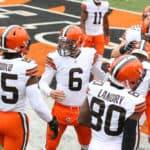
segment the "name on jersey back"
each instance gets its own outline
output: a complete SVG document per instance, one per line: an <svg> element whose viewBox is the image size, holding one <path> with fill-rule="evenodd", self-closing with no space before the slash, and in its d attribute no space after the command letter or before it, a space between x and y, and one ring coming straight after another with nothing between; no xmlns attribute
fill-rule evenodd
<svg viewBox="0 0 150 150"><path fill-rule="evenodd" d="M121 104L125 97L118 94L110 93L109 91L101 89L98 94L98 97L104 100L115 103L116 104Z"/></svg>
<svg viewBox="0 0 150 150"><path fill-rule="evenodd" d="M11 71L13 66L13 64L10 64L0 63L0 70Z"/></svg>

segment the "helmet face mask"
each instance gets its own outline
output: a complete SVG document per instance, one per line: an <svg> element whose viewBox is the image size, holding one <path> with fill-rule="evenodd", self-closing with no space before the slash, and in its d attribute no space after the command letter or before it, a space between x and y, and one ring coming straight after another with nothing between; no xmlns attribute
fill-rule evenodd
<svg viewBox="0 0 150 150"><path fill-rule="evenodd" d="M63 37L59 37L58 46L58 51L61 56L71 56L74 50L75 52L76 49L76 42L65 38Z"/></svg>
<svg viewBox="0 0 150 150"><path fill-rule="evenodd" d="M28 41L23 41L23 45L21 45L19 49L22 53L27 54L29 50L30 44L30 40L26 40Z"/></svg>
<svg viewBox="0 0 150 150"><path fill-rule="evenodd" d="M60 56L68 56L75 57L79 54L80 50L79 48L81 43L83 34L81 28L75 25L69 25L65 27L61 30L58 40L58 49L57 49Z"/></svg>

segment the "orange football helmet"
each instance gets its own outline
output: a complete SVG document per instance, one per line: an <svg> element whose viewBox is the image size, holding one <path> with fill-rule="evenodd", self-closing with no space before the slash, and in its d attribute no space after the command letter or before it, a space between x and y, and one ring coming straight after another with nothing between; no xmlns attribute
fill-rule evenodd
<svg viewBox="0 0 150 150"><path fill-rule="evenodd" d="M144 70L143 72L143 67L141 62L140 61L136 56L128 55L122 55L114 60L110 66L109 70L111 75L110 80L115 84L122 87L127 87L132 89L136 88L136 87L140 81L142 77Z"/></svg>
<svg viewBox="0 0 150 150"><path fill-rule="evenodd" d="M26 54L28 50L30 43L30 37L27 32L24 28L18 25L11 25L7 27L3 32L1 36L0 43L1 41L1 48L4 52L13 53L19 53Z"/></svg>
<svg viewBox="0 0 150 150"><path fill-rule="evenodd" d="M58 53L62 56L73 56L73 55L77 53L75 52L79 49L77 48L80 47L83 39L83 33L80 27L75 25L67 25L67 26L63 28L60 32L58 40Z"/></svg>

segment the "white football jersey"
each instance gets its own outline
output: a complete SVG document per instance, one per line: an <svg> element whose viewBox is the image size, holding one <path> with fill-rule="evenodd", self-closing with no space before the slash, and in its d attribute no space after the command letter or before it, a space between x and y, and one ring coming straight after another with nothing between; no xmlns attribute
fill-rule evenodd
<svg viewBox="0 0 150 150"><path fill-rule="evenodd" d="M93 1L94 0L89 0L87 1L83 1L82 5L85 5L86 11L88 12L88 16L86 20L85 27L87 36L88 35L94 35L103 34L103 18L106 12L108 12L109 8L109 4L108 1L103 1L102 0L101 5L97 6Z"/></svg>
<svg viewBox="0 0 150 150"><path fill-rule="evenodd" d="M126 30L125 34L125 38L127 41L128 42L134 41L138 41L142 40L141 31L141 26L139 25L135 25L130 28Z"/></svg>
<svg viewBox="0 0 150 150"><path fill-rule="evenodd" d="M63 57L65 56L60 56L58 53L58 51L53 52L48 54L48 57L49 61L53 60L53 63L48 64L46 70L50 72L49 74L47 73L46 75L46 73L42 75L42 79L47 77L43 77L45 76L49 76L47 78L52 75L51 72L51 71L53 68L57 71L55 73L57 82L57 86L56 88L60 90L63 90L65 94L65 99L61 102L63 105L76 106L80 106L83 102L85 98L86 94L87 87L89 82L90 74L91 70L92 71L94 64L94 60L96 52L96 50L92 48L87 48L83 47L82 46L80 55L76 58L73 58L69 56ZM98 67L101 68L101 59L97 59L97 62L100 62ZM44 87L42 88L41 86L41 89L44 89Z"/></svg>
<svg viewBox="0 0 150 150"><path fill-rule="evenodd" d="M129 91L129 89L119 89L115 87L110 85L110 82L106 82L104 83L96 81L90 82L88 94L88 99L91 111L92 120L91 125L92 123L92 135L95 140L100 141L100 143L107 142L119 144L121 150L121 143L122 141L124 121L129 117L135 112L142 112L145 107L145 99L144 97L139 95L138 93Z"/></svg>
<svg viewBox="0 0 150 150"><path fill-rule="evenodd" d="M29 77L37 71L37 64L32 60L20 58L12 59L3 59L3 57L0 57L0 111L12 111L23 112L25 111L26 95L26 85L29 78Z"/></svg>

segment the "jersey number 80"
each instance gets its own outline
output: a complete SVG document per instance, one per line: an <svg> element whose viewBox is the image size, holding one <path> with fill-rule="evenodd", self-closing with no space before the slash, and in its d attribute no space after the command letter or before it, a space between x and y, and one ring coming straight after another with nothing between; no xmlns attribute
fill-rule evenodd
<svg viewBox="0 0 150 150"><path fill-rule="evenodd" d="M91 116L97 119L97 120L96 124L91 123L92 128L96 130L96 131L100 131L102 128L102 124L104 127L104 132L108 135L112 136L116 136L121 134L123 130L123 125L125 121L126 111L125 109L119 106L113 104L106 106L104 101L99 99L95 97L93 97L91 103L90 107L91 109ZM115 122L115 124L111 124L114 120L113 121L113 113L118 113L118 118L114 118L114 119L117 120L117 128L116 126L116 121ZM97 105L98 109L98 111L94 111L94 106ZM106 111L105 119L103 119L102 120L102 116L103 118L105 117L103 116L105 111ZM113 129L115 126L115 130L111 130L113 126Z"/></svg>

